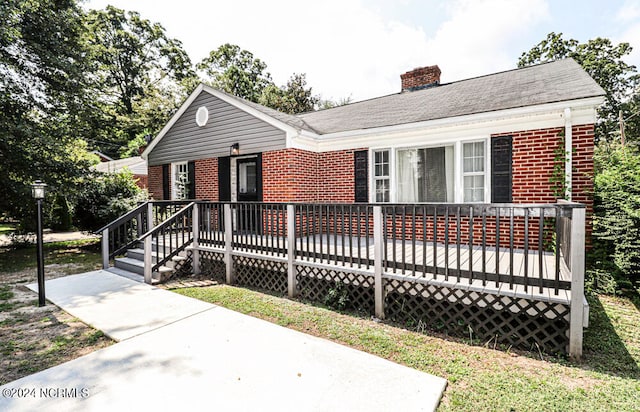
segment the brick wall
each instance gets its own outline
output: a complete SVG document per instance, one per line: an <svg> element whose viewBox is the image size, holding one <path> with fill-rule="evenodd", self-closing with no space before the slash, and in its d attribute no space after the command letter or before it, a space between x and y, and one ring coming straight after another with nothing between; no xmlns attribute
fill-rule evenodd
<svg viewBox="0 0 640 412"><path fill-rule="evenodd" d="M155 166L148 166L148 189L150 198L157 200L163 199L162 173L162 165Z"/></svg>
<svg viewBox="0 0 640 412"><path fill-rule="evenodd" d="M297 149L285 149L274 151L264 152L262 156L263 202L316 202L319 182L318 163L318 153Z"/></svg>
<svg viewBox="0 0 640 412"><path fill-rule="evenodd" d="M195 169L196 195L197 199L204 199L212 201L218 201L219 197L218 170L218 158L208 158L208 159L195 160Z"/></svg>

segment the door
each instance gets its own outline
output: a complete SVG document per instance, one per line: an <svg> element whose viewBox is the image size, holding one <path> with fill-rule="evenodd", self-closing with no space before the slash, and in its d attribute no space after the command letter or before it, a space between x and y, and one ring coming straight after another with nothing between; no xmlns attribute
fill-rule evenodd
<svg viewBox="0 0 640 412"><path fill-rule="evenodd" d="M261 188L260 157L247 158L237 159L237 201L241 203L238 207L238 217L237 215L238 230L245 233L259 234L261 230L261 209L258 204L249 204L243 202L257 202L261 201Z"/></svg>

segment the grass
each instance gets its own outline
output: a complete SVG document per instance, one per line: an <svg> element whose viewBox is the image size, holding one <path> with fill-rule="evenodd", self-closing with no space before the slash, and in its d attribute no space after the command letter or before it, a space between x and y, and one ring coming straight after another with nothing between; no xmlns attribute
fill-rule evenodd
<svg viewBox="0 0 640 412"><path fill-rule="evenodd" d="M9 248L0 248L0 385L10 382L26 375L40 371L86 354L114 343L102 333L91 328L52 304L38 308L36 295L25 287L25 283L35 281L36 264L35 247L30 245L25 247ZM99 245L93 240L51 243L45 244L45 275L47 279L94 270L100 265Z"/></svg>
<svg viewBox="0 0 640 412"><path fill-rule="evenodd" d="M179 289L178 293L216 304L290 328L334 341L448 379L448 384L439 411L493 411L498 410L513 411L616 410L639 410L640 398L640 300L605 296L590 296L591 324L585 335L584 360L580 363L574 363L562 358L546 358L541 361L538 354L495 350L431 333L423 334L374 321L368 318L339 313L324 308L260 293L255 291L223 285L204 288Z"/></svg>
<svg viewBox="0 0 640 412"><path fill-rule="evenodd" d="M83 240L47 243L43 246L45 265L55 264L60 265L74 265L82 268L89 267L91 268L86 270L93 270L100 258L100 249L99 241L95 239L87 239ZM0 249L0 274L22 271L36 266L36 249L35 245L29 245L24 247ZM78 270L77 274L83 270Z"/></svg>
<svg viewBox="0 0 640 412"><path fill-rule="evenodd" d="M15 224L9 223L0 223L0 235L8 235L16 230L16 228Z"/></svg>

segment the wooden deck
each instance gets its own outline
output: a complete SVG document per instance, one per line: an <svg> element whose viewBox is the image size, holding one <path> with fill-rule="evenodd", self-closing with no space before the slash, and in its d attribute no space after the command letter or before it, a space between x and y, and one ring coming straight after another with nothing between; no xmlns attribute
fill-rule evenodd
<svg viewBox="0 0 640 412"><path fill-rule="evenodd" d="M569 303L572 292L567 288L558 288L557 295L554 287L548 286L541 288L536 285L524 285L517 282L526 283L526 277L534 282L540 279L556 281L556 259L554 253L518 249L500 248L475 246L470 254L468 245L444 244L435 244L418 241L387 241L385 246L386 256L383 260L383 273L386 278L423 283L493 294L525 298L549 302ZM295 263L299 264L357 273L373 276L374 246L373 238L351 238L324 234L297 238ZM250 255L273 260L286 261L288 244L286 237L250 235L233 235L234 246L232 254ZM570 272L561 258L558 281L571 282ZM225 251L220 247L209 247L205 242L200 245L204 250ZM498 274L503 280L490 280ZM512 276L515 282L508 281Z"/></svg>

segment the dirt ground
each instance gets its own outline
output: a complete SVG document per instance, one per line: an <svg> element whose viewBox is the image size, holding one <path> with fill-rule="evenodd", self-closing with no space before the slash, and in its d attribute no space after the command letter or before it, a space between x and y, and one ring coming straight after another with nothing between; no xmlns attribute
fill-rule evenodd
<svg viewBox="0 0 640 412"><path fill-rule="evenodd" d="M27 289L25 285L36 281L36 273L33 268L11 273L0 272L0 385L79 357L115 343L99 331L92 328L50 303L43 307L37 305L37 294ZM85 271L85 266L73 263L66 264L51 264L45 266L46 279L51 279Z"/></svg>

